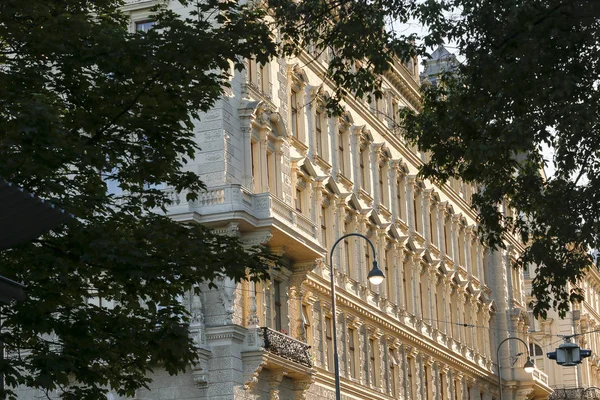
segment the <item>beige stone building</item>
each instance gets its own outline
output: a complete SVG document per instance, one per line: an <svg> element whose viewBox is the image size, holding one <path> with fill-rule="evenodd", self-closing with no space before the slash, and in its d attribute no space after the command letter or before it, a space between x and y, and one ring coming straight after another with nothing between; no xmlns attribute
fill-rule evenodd
<svg viewBox="0 0 600 400"><path fill-rule="evenodd" d="M271 282L235 284L224 278L218 290L203 290L202 296L185 298L195 318L190 331L198 343L201 362L185 376L170 378L158 376L153 391L140 393L139 399L305 399L334 398L333 336L337 334L342 393L345 399L498 400L496 345L510 335L527 340L528 319L523 292L523 274L508 267L519 251L519 243L511 243L507 252L490 252L475 239L476 217L468 202L476 188L456 180L440 187L417 178L418 167L428 156L407 145L398 126L397 113L402 108L419 109L419 69L416 60L397 64L383 78L384 98L369 102L349 97L342 117L330 117L323 105L332 88L318 78L325 73L327 54L317 57L307 52L295 59L278 59L262 65L247 59L246 71L235 73L231 88L217 105L197 122L196 135L201 150L189 168L199 173L209 189L195 202L186 202L184 193L171 193L176 204L169 212L178 221L203 223L250 244L265 243L287 259L287 267L273 272ZM509 358L524 350L517 341L508 341L500 350L505 399L546 398L549 392L547 376L541 371L526 375L518 365L510 365ZM130 1L126 7L132 18L132 29L145 29L152 1ZM328 265L330 248L337 239L352 231L366 235L376 245L376 255L370 253L367 241L353 237L342 240L333 255L333 266ZM375 257L387 277L381 286L372 286L366 278ZM329 268L335 271L337 314L332 314Z"/></svg>
<svg viewBox="0 0 600 400"><path fill-rule="evenodd" d="M246 71L235 73L230 91L196 124L196 138L201 149L188 167L198 173L209 188L196 201L187 203L185 193L170 192L175 204L168 212L176 221L203 223L225 234L235 235L248 244L265 243L286 258L286 267L273 273L270 282L235 284L227 279L217 282L219 290L202 289L202 295L184 298L194 317L190 332L196 341L201 362L176 378L157 372L150 391L139 391L137 399L283 400L334 399L333 336L337 336L343 399L457 400L499 400L497 346L503 339L514 335L528 342L529 323L522 272L509 267L521 248L517 241L510 242L507 251L491 252L476 239L476 215L470 207L470 197L477 188L456 180L441 186L419 179L416 172L427 156L407 144L398 125L397 112L402 108L418 109L420 103L418 62L398 63L382 78L384 98L370 101L348 98L343 117L330 117L323 105L332 88L322 81L328 56L305 53L294 59L277 59L263 65L247 59ZM499 349L505 399L545 399L550 392L548 377L541 369L527 375L521 367L526 358L516 356L526 351L519 341L509 340ZM124 8L131 16L133 29L149 29L151 1L129 0ZM387 277L380 286L371 286L366 277L375 258ZM367 241L352 237L339 242L329 266L329 252L336 239L353 232L364 234L375 244L376 254L371 253ZM335 275L337 314L332 313L330 282L331 267Z"/></svg>
<svg viewBox="0 0 600 400"><path fill-rule="evenodd" d="M573 305L573 309L563 318L559 318L557 312L550 312L545 320L532 320L530 340L530 351L534 356L539 369L547 374L553 390L550 400L571 399L600 399L600 359L598 355L600 350L600 271L596 268L591 268L587 273L585 279L577 285L584 291L585 301L580 304ZM582 363L577 366L567 367L557 365L555 361L547 359L546 353L555 350L563 341L562 337L576 335L570 340L581 348L593 350L591 357L583 359ZM535 277L536 269L532 266L529 271L525 271L526 287L531 286L531 280Z"/></svg>

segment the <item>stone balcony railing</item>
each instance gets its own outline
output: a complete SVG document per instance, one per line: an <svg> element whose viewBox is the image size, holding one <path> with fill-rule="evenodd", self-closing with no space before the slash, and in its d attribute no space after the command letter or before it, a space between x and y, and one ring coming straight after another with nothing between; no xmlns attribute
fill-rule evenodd
<svg viewBox="0 0 600 400"><path fill-rule="evenodd" d="M533 379L542 383L546 385L546 386L549 384L548 375L543 372L538 370L539 369L534 369L532 373Z"/></svg>
<svg viewBox="0 0 600 400"><path fill-rule="evenodd" d="M267 327L261 327L265 351L266 350L271 353L296 363L300 364L309 368L312 368L312 363L309 349L311 349L309 345L293 338L284 333L273 330Z"/></svg>
<svg viewBox="0 0 600 400"><path fill-rule="evenodd" d="M187 192L177 192L171 188L164 189L172 204L170 208L170 212L185 212L199 209L202 215L216 214L226 212L244 211L258 219L273 218L283 222L297 231L304 234L316 242L318 240L317 225L310 218L297 211L277 197L270 193L252 193L240 185L233 184L210 187L205 191L199 193L196 200L188 202L186 198Z"/></svg>
<svg viewBox="0 0 600 400"><path fill-rule="evenodd" d="M594 387L590 387L586 388L572 388L554 389L553 393L550 393L549 400L585 400L600 399L600 388Z"/></svg>

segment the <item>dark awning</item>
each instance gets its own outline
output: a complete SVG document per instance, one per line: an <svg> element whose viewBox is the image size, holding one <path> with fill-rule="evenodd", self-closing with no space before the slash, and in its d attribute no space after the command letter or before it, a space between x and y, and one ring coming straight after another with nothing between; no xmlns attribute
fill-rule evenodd
<svg viewBox="0 0 600 400"><path fill-rule="evenodd" d="M22 189L5 181L6 180L0 179L0 250L8 248L34 239L65 222L69 219L69 215L55 207L53 205L26 192Z"/></svg>

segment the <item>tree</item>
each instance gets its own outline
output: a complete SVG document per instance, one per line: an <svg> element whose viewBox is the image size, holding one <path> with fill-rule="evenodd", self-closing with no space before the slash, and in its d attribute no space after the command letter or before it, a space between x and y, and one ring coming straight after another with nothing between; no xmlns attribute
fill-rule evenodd
<svg viewBox="0 0 600 400"><path fill-rule="evenodd" d="M15 398L10 389L22 384L48 392L58 388L63 398L98 399L110 388L122 395L131 395L150 381L146 374L160 362L169 373L179 372L195 360L195 349L185 326L190 317L177 299L201 283L227 276L238 281L252 274L253 279L263 278L276 259L264 248L245 249L236 238L219 236L199 225L179 225L163 215L171 200L157 184L188 192L187 199L192 201L204 187L197 175L184 167L197 151L193 136L193 120L213 105L227 85L232 67L241 69L243 58L255 55L260 62L276 49L260 9L249 9L231 1L180 1L193 11L184 18L161 6L154 11L155 28L145 33L128 33L129 20L120 10L121 0L31 0L7 0L0 7L0 176L72 214L72 222L32 242L0 253L3 275L27 283L28 300L2 308L2 341L9 357L0 363L0 371L8 388L0 397ZM109 193L107 183L118 183L123 193ZM91 299L113 302L114 307L104 307Z"/></svg>
<svg viewBox="0 0 600 400"><path fill-rule="evenodd" d="M577 288L567 291L567 283L574 287L593 261L589 251L600 247L600 152L600 133L598 77L600 72L599 23L600 7L593 1L533 1L457 1L447 6L460 7L460 17L434 29L443 29L448 38L456 43L466 62L441 85L425 89L423 110L418 114L408 115L406 121L407 137L433 156L423 170L423 175L436 180L445 180L452 176L482 185L483 190L474 196L474 205L479 212L481 237L492 246L502 246L505 233L516 234L526 246L517 263L521 268L533 262L538 269L532 285L533 311L545 317L547 308L555 307L563 317L572 302L583 300L583 292ZM513 215L502 213L498 205L504 201L516 211ZM545 178L541 168L548 165L555 169L554 175ZM545 156L544 147L554 149L553 157Z"/></svg>
<svg viewBox="0 0 600 400"><path fill-rule="evenodd" d="M567 290L567 283L575 284L592 264L590 250L600 248L600 153L598 76L600 71L599 25L600 7L597 2L584 0L509 0L479 1L463 0L418 2L409 0L333 1L310 0L301 2L269 0L275 15L281 19L288 50L311 45L331 55L327 77L340 86L330 101L334 109L345 96L380 96L378 74L387 70L395 57L403 61L415 54L427 55L427 49L449 40L466 61L442 79L440 86L423 86L423 108L417 113L403 111L405 138L431 154L431 160L420 170L423 177L442 183L452 177L479 184L484 189L473 197L473 205L479 216L481 239L493 248L505 246L506 234L516 234L526 246L515 267L534 263L539 267L533 283L534 313L544 316L550 307L555 307L563 316L573 302L583 299L581 289ZM405 33L396 27L415 20L429 29L422 37ZM550 163L556 171L554 175L544 178L542 167ZM515 214L503 214L500 205L506 201ZM544 147L554 149L553 158L544 157Z"/></svg>

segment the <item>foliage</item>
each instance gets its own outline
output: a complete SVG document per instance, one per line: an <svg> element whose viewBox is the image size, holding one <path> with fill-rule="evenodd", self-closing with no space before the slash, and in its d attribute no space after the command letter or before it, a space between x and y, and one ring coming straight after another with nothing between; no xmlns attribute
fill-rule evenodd
<svg viewBox="0 0 600 400"><path fill-rule="evenodd" d="M262 61L276 49L261 12L226 1L181 2L194 10L185 18L161 6L154 11L155 28L145 33L129 33L129 18L118 9L123 3L116 0L6 0L0 6L0 176L53 203L73 216L69 223L33 242L0 253L2 275L27 283L28 300L2 308L3 329L1 338L10 357L0 364L8 388L23 384L47 392L57 389L63 398L98 399L110 388L125 396L150 382L146 373L159 363L170 373L182 372L195 358L194 346L184 328L190 317L177 299L200 283L227 276L239 281L250 271L256 279L264 277L274 257L263 248L245 249L235 238L218 236L198 225L179 225L163 215L170 201L157 184L188 192L187 200L194 200L204 187L197 175L184 166L197 152L192 121L214 104L228 83L232 64L239 69L243 58L254 54ZM123 194L108 193L107 182L119 182ZM99 305L95 298L114 304L113 308ZM9 390L3 396L14 397Z"/></svg>
<svg viewBox="0 0 600 400"><path fill-rule="evenodd" d="M448 6L460 7L461 15L443 28L449 39L455 42L466 61L454 75L446 76L442 85L425 89L423 110L417 115L408 115L406 122L407 136L432 155L431 161L422 170L424 176L443 181L452 176L481 184L484 189L473 198L479 212L482 238L492 245L501 245L505 233L514 233L527 245L516 266L537 265L537 274L533 281L534 311L545 317L547 308L554 307L563 315L570 307L570 302L582 300L582 290L576 289L566 292L567 283L575 285L593 261L587 251L600 247L600 233L600 154L598 77L600 73L598 4L586 1L529 1L456 1ZM557 172L545 179L540 169L548 164ZM505 213L497 206L505 200L509 209L518 210L513 214ZM551 158L544 154L544 147L551 147L555 153Z"/></svg>
<svg viewBox="0 0 600 400"><path fill-rule="evenodd" d="M474 207L479 211L481 239L493 247L504 246L506 233L516 234L527 245L516 267L536 263L538 270L533 283L534 311L543 316L550 307L556 307L563 316L572 301L582 300L582 292L576 288L567 293L567 283L574 285L592 263L588 251L599 247L600 217L599 181L600 171L598 118L599 92L598 3L590 0L501 0L497 1L443 0L414 1L408 0L309 0L298 2L269 0L269 5L281 27L286 51L293 53L300 47L312 47L327 54L330 60L326 77L339 86L329 105L339 110L340 100L347 96L381 96L377 74L387 70L395 57L404 60L415 54L426 55L426 49L450 41L466 61L438 87L425 86L423 90L423 109L416 113L405 111L403 127L407 138L432 156L421 172L422 176L441 182L453 177L482 185L485 189L474 197ZM421 38L398 28L413 21L429 28ZM545 180L540 168L550 163L557 172ZM508 208L518 210L513 216L503 214L500 206L506 199ZM545 147L551 147L556 152L550 160L542 154Z"/></svg>

